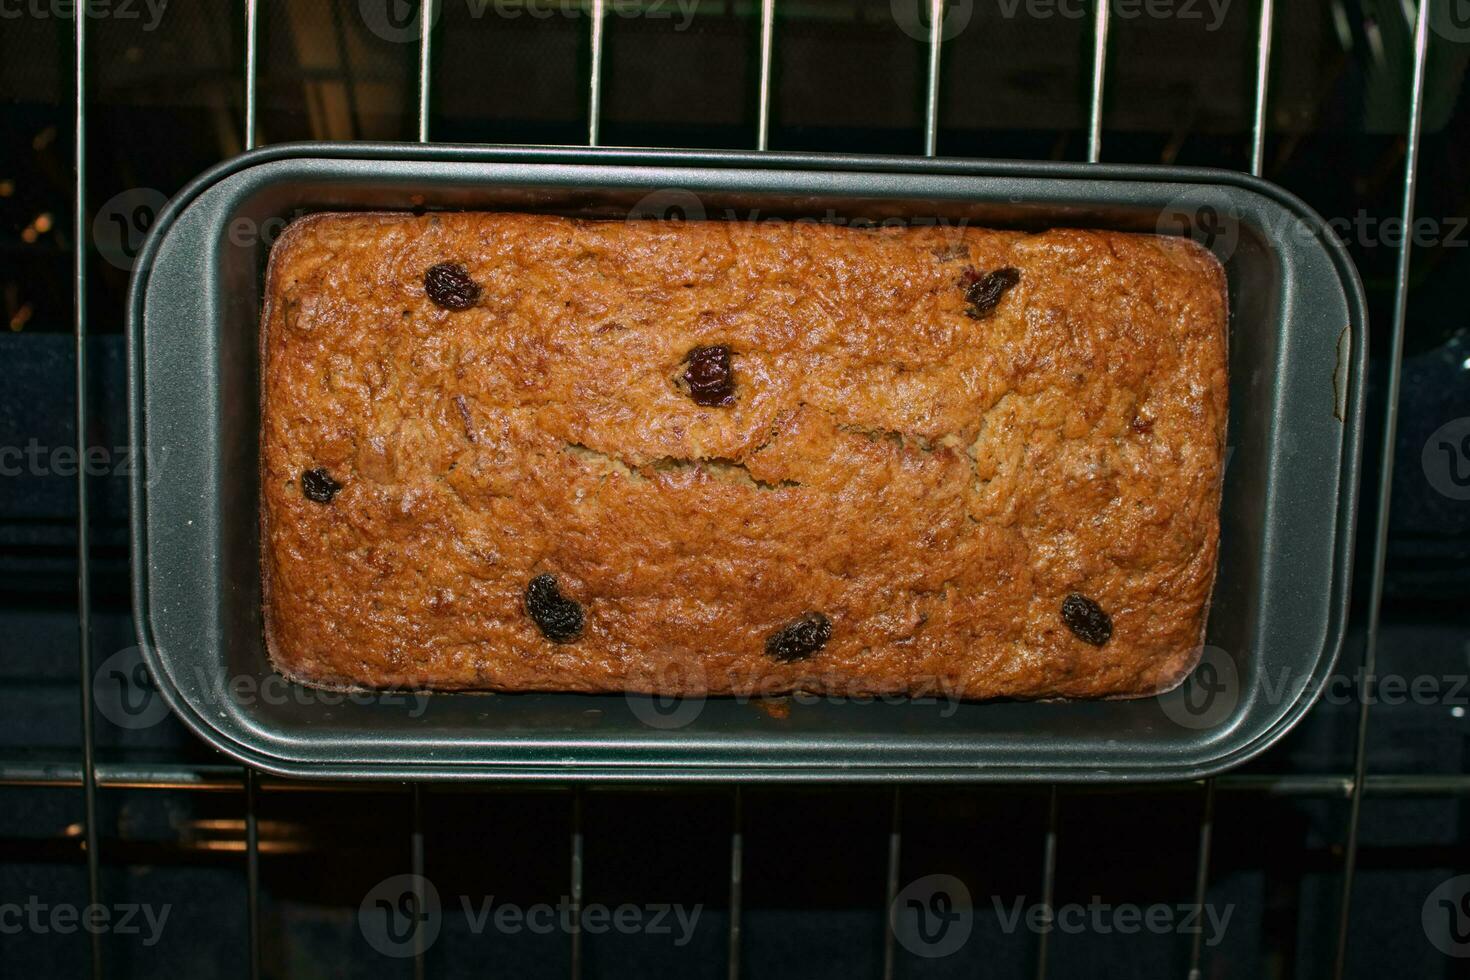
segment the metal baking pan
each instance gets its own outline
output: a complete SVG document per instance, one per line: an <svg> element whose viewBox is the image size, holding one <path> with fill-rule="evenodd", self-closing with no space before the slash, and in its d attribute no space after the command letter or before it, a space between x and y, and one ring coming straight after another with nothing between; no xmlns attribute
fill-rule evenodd
<svg viewBox="0 0 1470 980"><path fill-rule="evenodd" d="M1342 247L1304 203L1270 184L1233 172L1194 169L797 154L299 143L260 150L230 160L195 180L160 213L135 266L129 308L130 427L142 463L134 471L131 502L134 610L144 657L170 707L205 741L252 766L287 777L800 780L1167 780L1216 774L1265 750L1301 718L1327 678L1342 642L1347 614L1367 342L1362 288ZM266 256L285 220L314 211L345 209L539 210L610 217L672 213L703 220L812 217L842 221L964 221L992 227L1072 226L1189 234L1206 241L1224 262L1229 282L1231 402L1219 569L1201 668L1174 694L1134 701L1040 703L793 699L787 712L737 698L671 703L641 696L417 694L331 695L292 686L271 673L262 638L258 526L258 321Z"/></svg>

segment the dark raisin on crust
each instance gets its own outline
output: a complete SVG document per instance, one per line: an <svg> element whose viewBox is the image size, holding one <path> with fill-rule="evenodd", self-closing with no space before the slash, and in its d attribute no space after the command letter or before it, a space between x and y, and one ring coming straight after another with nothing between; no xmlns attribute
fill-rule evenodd
<svg viewBox="0 0 1470 980"><path fill-rule="evenodd" d="M734 402L734 376L731 361L731 350L727 345L695 347L686 357L687 366L683 378L689 389L690 395L697 404L708 407L728 406Z"/></svg>
<svg viewBox="0 0 1470 980"><path fill-rule="evenodd" d="M442 262L432 266L425 272L424 279L425 290L430 299L439 306L454 311L461 311L472 307L481 297L481 289L470 277L464 265L451 262Z"/></svg>
<svg viewBox="0 0 1470 980"><path fill-rule="evenodd" d="M1113 626L1110 616L1093 600L1079 594L1068 594L1061 605L1061 614L1064 622L1075 635L1087 643L1100 647L1106 644L1112 636Z"/></svg>
<svg viewBox="0 0 1470 980"><path fill-rule="evenodd" d="M968 305L965 311L966 315L977 320L985 319L992 315L1006 293L1021 280L1021 272L1013 267L1004 267L973 279L971 275L966 275L965 294Z"/></svg>
<svg viewBox="0 0 1470 980"><path fill-rule="evenodd" d="M337 493L342 489L342 485L330 476L327 470L323 468L314 468L303 472L300 479L300 484L303 495L308 499L321 504L329 504Z"/></svg>
<svg viewBox="0 0 1470 980"><path fill-rule="evenodd" d="M832 627L830 620L820 612L808 611L766 639L765 654L778 662L788 663L806 659L821 649L831 637Z"/></svg>
<svg viewBox="0 0 1470 980"><path fill-rule="evenodd" d="M1152 419L1142 416L1135 415L1130 422L1130 429L1134 432L1141 435L1147 435L1152 431L1154 423Z"/></svg>
<svg viewBox="0 0 1470 980"><path fill-rule="evenodd" d="M526 611L546 638L556 643L566 643L577 639L583 629L584 615L581 604L562 595L555 575L543 573L532 578L525 591L524 599Z"/></svg>

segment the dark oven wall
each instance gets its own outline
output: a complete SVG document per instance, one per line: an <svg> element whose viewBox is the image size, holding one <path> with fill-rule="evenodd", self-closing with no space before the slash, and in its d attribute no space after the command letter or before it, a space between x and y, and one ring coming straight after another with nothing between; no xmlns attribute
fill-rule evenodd
<svg viewBox="0 0 1470 980"><path fill-rule="evenodd" d="M1470 331L1463 295L1470 268L1469 6L1460 0L1419 0L1428 20L1416 34L1415 0L1117 0L1102 9L1089 0L442 0L429 14L404 0L267 0L258 4L92 3L79 31L68 3L0 3L0 302L8 329L0 332L0 671L0 957L20 975L360 976L419 975L802 977L1168 975L1227 977L1454 976L1470 942L1470 870L1460 801L1468 790L1470 639L1463 610L1470 574ZM1367 422L1351 631L1335 675L1302 725L1256 761L1206 782L1071 789L1034 784L888 787L310 783L253 774L194 739L161 702L138 655L129 601L127 483L136 462L127 427L123 323L129 274L153 215L197 173L250 147L304 139L661 146L1195 165L1254 172L1304 198L1347 246L1364 283L1371 321Z"/></svg>

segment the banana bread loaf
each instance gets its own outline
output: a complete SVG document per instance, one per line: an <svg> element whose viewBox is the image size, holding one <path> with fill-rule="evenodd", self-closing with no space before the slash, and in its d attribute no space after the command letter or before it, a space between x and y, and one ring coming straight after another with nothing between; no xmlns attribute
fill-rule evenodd
<svg viewBox="0 0 1470 980"><path fill-rule="evenodd" d="M768 694L791 692L1008 697L1123 697L1153 694L1179 683L1198 656L1215 569L1227 390L1225 277L1213 256L1187 240L1077 229L1032 233L952 227L859 228L775 221L587 221L528 213L320 214L290 224L270 255L262 327L262 548L266 639L275 668L296 681L320 687Z"/></svg>

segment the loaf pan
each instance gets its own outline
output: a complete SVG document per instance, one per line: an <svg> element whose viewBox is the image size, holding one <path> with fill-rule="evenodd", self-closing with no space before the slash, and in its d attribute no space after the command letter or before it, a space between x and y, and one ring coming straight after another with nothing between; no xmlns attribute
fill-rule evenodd
<svg viewBox="0 0 1470 980"><path fill-rule="evenodd" d="M161 212L135 264L129 304L130 427L139 458L131 493L133 600L141 650L167 703L200 737L229 755L271 773L321 778L1050 781L1174 780L1218 773L1262 752L1301 719L1329 674L1343 640L1348 604L1367 339L1362 290L1345 252L1316 215L1285 191L1239 173L1196 169L796 154L296 143L234 157L193 182ZM693 220L961 221L992 227L1072 226L1192 235L1213 248L1226 267L1230 300L1230 413L1218 576L1200 669L1174 694L1132 701L963 703L946 700L795 698L774 705L742 699L672 702L638 696L549 694L332 695L292 686L271 673L262 637L258 512L258 327L263 271L271 242L288 220L316 210L538 210L599 217L680 217Z"/></svg>

